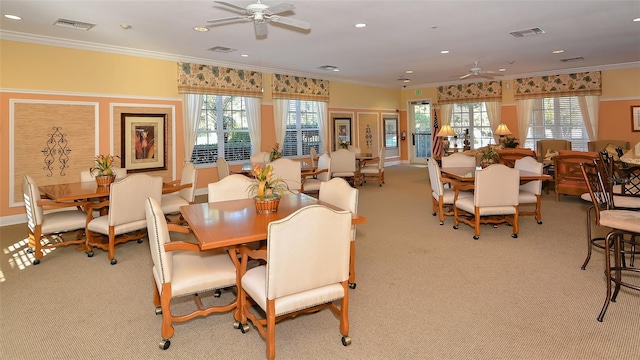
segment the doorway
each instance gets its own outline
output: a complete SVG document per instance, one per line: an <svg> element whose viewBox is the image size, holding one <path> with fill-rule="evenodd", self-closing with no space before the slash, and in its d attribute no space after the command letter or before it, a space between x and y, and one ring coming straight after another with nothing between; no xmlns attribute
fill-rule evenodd
<svg viewBox="0 0 640 360"><path fill-rule="evenodd" d="M425 100L409 101L408 112L409 123L411 124L410 129L412 129L410 146L409 149L409 161L413 164L427 164L427 160L432 156L431 152L432 134L432 116L431 118L432 108L430 102Z"/></svg>

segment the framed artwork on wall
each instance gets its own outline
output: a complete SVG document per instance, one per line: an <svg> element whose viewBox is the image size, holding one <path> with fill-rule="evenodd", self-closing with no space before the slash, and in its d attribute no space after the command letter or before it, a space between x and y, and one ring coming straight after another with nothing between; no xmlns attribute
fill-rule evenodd
<svg viewBox="0 0 640 360"><path fill-rule="evenodd" d="M398 123L396 118L384 118L384 129L385 149L396 149L398 146Z"/></svg>
<svg viewBox="0 0 640 360"><path fill-rule="evenodd" d="M347 148L351 143L351 118L334 118L334 142L333 151L337 150L341 148Z"/></svg>
<svg viewBox="0 0 640 360"><path fill-rule="evenodd" d="M122 166L126 168L128 172L139 172L159 170L166 170L167 156L166 150L167 138L167 119L166 114L143 114L123 113L121 117L122 129L121 133L122 139Z"/></svg>
<svg viewBox="0 0 640 360"><path fill-rule="evenodd" d="M640 105L636 105L638 106L631 106L631 110L632 130L634 132L640 132Z"/></svg>

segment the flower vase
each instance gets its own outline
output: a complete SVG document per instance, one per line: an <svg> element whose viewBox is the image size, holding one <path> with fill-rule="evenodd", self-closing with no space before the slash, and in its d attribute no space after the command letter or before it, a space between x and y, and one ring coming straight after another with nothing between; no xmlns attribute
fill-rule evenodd
<svg viewBox="0 0 640 360"><path fill-rule="evenodd" d="M95 177L96 181L99 187L109 187L111 183L115 181L116 176L114 175L98 175L96 176Z"/></svg>
<svg viewBox="0 0 640 360"><path fill-rule="evenodd" d="M253 197L255 204L256 212L260 214L264 214L273 213L277 211L280 200L280 196L266 197L262 199L258 196Z"/></svg>
<svg viewBox="0 0 640 360"><path fill-rule="evenodd" d="M481 159L480 164L481 168L483 168L483 169L491 165L496 163L496 160L494 159Z"/></svg>

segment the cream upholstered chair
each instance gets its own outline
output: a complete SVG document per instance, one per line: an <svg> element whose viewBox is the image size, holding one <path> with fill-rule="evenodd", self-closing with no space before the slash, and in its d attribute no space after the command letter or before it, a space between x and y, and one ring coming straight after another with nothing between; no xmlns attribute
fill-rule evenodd
<svg viewBox="0 0 640 360"><path fill-rule="evenodd" d="M212 183L208 184L208 202L213 202L234 200L250 198L253 196L248 189L253 182L253 180L241 174L231 174L223 179Z"/></svg>
<svg viewBox="0 0 640 360"><path fill-rule="evenodd" d="M218 180L221 180L230 174L230 171L228 163L223 157L218 157L216 165L217 168Z"/></svg>
<svg viewBox="0 0 640 360"><path fill-rule="evenodd" d="M80 181L83 182L91 181L95 181L95 176L89 170L85 170L80 172ZM125 168L120 168L114 167L113 169L115 173L116 177L116 179L121 179L127 177L127 169Z"/></svg>
<svg viewBox="0 0 640 360"><path fill-rule="evenodd" d="M290 191L296 193L301 189L301 163L297 161L286 158L279 158L270 163L273 170L273 178L275 179L279 178L285 181Z"/></svg>
<svg viewBox="0 0 640 360"><path fill-rule="evenodd" d="M527 156L534 157L532 158L537 159L537 155L532 149L516 148L510 148L506 149L500 149L496 151L499 157L498 162L512 168L514 167L516 161L523 158Z"/></svg>
<svg viewBox="0 0 640 360"><path fill-rule="evenodd" d="M335 151L330 154L332 160L331 163L332 170L331 175L332 178L339 177L351 180L355 187L356 184L356 153L345 149L340 149Z"/></svg>
<svg viewBox="0 0 640 360"><path fill-rule="evenodd" d="M267 249L255 250L242 249L241 286L240 297L241 331L246 332L250 328L246 322L247 317L266 340L266 354L268 359L275 359L275 324L286 317L294 317L302 313L314 313L328 306L340 320L340 330L343 345L348 346L351 342L349 335L348 306L349 292L347 286L349 274L349 235L351 227L351 213L347 211L337 211L321 205L312 205L300 209L283 219L268 224ZM265 260L267 265L259 265L246 271L246 265L249 258ZM253 303L260 307L267 315L263 318L250 311ZM340 301L339 307L333 302ZM250 296L254 303L247 300Z"/></svg>
<svg viewBox="0 0 640 360"><path fill-rule="evenodd" d="M318 199L323 202L330 204L344 210L347 210L354 214L357 214L358 208L358 202L359 190L350 186L347 181L341 178L335 178L320 184L320 190ZM349 287L355 290L356 286L355 257L356 226L352 225L351 229L350 240L351 240L350 247L349 278Z"/></svg>
<svg viewBox="0 0 640 360"><path fill-rule="evenodd" d="M162 177L154 177L144 174L135 174L111 184L110 189L109 200L96 204L87 205L86 241L87 253L89 257L93 256L93 247L97 247L108 251L108 257L112 265L118 264L115 255L115 246L128 241L136 240L140 243L146 234L145 200L150 197L160 202L162 191ZM109 207L109 214L94 218L91 210L105 207ZM108 237L108 243L103 243L101 239L103 235Z"/></svg>
<svg viewBox="0 0 640 360"><path fill-rule="evenodd" d="M494 224L507 223L513 226L512 238L518 238L518 218L519 212L518 207L519 185L519 170L513 169L501 164L493 164L484 169L476 171L473 188L474 196L462 198L458 197L454 200L455 204L454 211L454 229L458 229L458 224L462 222L474 228L474 239L478 240L480 233L480 224ZM456 197L460 190L465 190L456 188Z"/></svg>
<svg viewBox="0 0 640 360"><path fill-rule="evenodd" d="M316 165L316 159L318 159L318 155L315 147L313 146L311 146L309 150L310 160L310 165L313 167L317 166Z"/></svg>
<svg viewBox="0 0 640 360"><path fill-rule="evenodd" d="M442 167L476 167L476 158L473 156L469 156L463 153L453 153L447 156L443 156L441 160L442 164Z"/></svg>
<svg viewBox="0 0 640 360"><path fill-rule="evenodd" d="M440 225L444 225L444 216L453 216L453 209L455 193L453 189L449 187L445 188L443 183L441 171L435 159L433 157L428 160L429 177L432 191L433 216L439 215ZM468 191L461 191L458 197L473 197L472 193Z"/></svg>
<svg viewBox="0 0 640 360"><path fill-rule="evenodd" d="M379 186L381 187L383 183L385 183L384 173L385 157L385 148L381 147L378 153L377 161L367 163L358 170L359 174L361 178L360 183L366 183L366 179L376 179Z"/></svg>
<svg viewBox="0 0 640 360"><path fill-rule="evenodd" d="M169 184L170 185L175 185L175 191L170 193L162 194L161 203L162 209L165 215L175 215L180 213L180 207L194 203L195 197L195 193L197 178L197 170L193 163L187 163L182 170L181 178ZM182 219L176 221L182 223Z"/></svg>
<svg viewBox="0 0 640 360"><path fill-rule="evenodd" d="M351 145L349 145L348 148L348 150L357 154L360 154L361 153L361 149L358 147Z"/></svg>
<svg viewBox="0 0 640 360"><path fill-rule="evenodd" d="M87 216L85 212L78 209L78 205L86 205L82 203L75 202L66 204L55 202L50 200L42 199L40 193L38 186L31 176L25 175L23 179L23 190L24 202L26 210L29 242L29 252L33 252L35 258L32 263L37 266L43 256L43 250L74 244L80 244L84 243L83 234ZM79 230L74 240L66 240L58 235L75 230ZM61 210L53 212L46 212L46 210L55 210ZM69 209L62 211L63 208Z"/></svg>
<svg viewBox="0 0 640 360"><path fill-rule="evenodd" d="M170 339L174 333L173 323L188 321L196 317L205 316L210 314L230 311L237 307L237 297L229 304L219 306L213 306L205 308L198 294L210 291L216 291L215 296L220 297L220 289L236 285L236 268L229 255L226 251L201 251L196 243L181 241L171 241L169 230L188 234L190 229L172 224L167 224L157 200L148 197L145 201L146 224L153 266L152 271L154 282L154 303L156 307L156 314L162 314L162 320L160 349L167 350L170 345ZM184 315L174 315L171 310L171 299L187 295L192 295L198 308Z"/></svg>
<svg viewBox="0 0 640 360"><path fill-rule="evenodd" d="M519 215L534 215L538 224L542 224L541 215L541 199L542 181L536 180L520 185L519 198L518 196L519 208ZM514 168L516 169L534 173L541 175L543 174L543 164L537 161L534 157L527 156L515 161ZM534 204L535 208L533 211L522 211L522 204Z"/></svg>
<svg viewBox="0 0 640 360"><path fill-rule="evenodd" d="M270 162L270 153L268 152L259 152L259 153L252 155L251 154L250 160L251 164L258 164L262 165L266 164Z"/></svg>
<svg viewBox="0 0 640 360"><path fill-rule="evenodd" d="M543 140L538 140L536 144L536 152L539 162L550 164L554 163L553 162L553 158L557 155L560 150L572 150L572 145L570 141L561 139L545 139Z"/></svg>
<svg viewBox="0 0 640 360"><path fill-rule="evenodd" d="M616 153L614 148L619 147L626 151L630 149L630 142L621 140L597 140L593 141L588 141L588 151L597 152L604 150L607 150L615 159Z"/></svg>
<svg viewBox="0 0 640 360"><path fill-rule="evenodd" d="M320 188L322 182L330 181L331 169L331 159L329 154L325 153L318 158L318 166L315 172L309 173L303 173L302 175L303 177L301 187L301 192L306 193L314 193L319 192Z"/></svg>

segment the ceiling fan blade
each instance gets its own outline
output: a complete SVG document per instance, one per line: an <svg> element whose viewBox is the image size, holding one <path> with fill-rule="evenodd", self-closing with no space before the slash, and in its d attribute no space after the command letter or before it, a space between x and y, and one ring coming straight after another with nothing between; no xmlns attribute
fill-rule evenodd
<svg viewBox="0 0 640 360"><path fill-rule="evenodd" d="M275 16L271 16L269 20L276 23L279 23L290 26L306 30L308 30L311 28L311 24L307 22L291 18L274 15Z"/></svg>
<svg viewBox="0 0 640 360"><path fill-rule="evenodd" d="M243 13L246 13L246 9L237 5L222 1L213 1L221 5L229 7L237 11L239 11Z"/></svg>
<svg viewBox="0 0 640 360"><path fill-rule="evenodd" d="M478 74L477 76L482 78L489 79L494 79L494 77L489 75L483 74Z"/></svg>
<svg viewBox="0 0 640 360"><path fill-rule="evenodd" d="M217 23L230 21L242 19L248 19L251 17L243 16L233 16L235 17L231 17L216 19L207 21L207 23L211 24L212 25L207 25L207 27L212 26Z"/></svg>
<svg viewBox="0 0 640 360"><path fill-rule="evenodd" d="M267 25L265 21L256 21L254 24L255 29L255 33L257 37L262 37L267 35Z"/></svg>
<svg viewBox="0 0 640 360"><path fill-rule="evenodd" d="M469 73L467 74L466 74L460 77L459 79L464 79L472 75L473 74Z"/></svg>
<svg viewBox="0 0 640 360"><path fill-rule="evenodd" d="M285 3L280 3L278 4L272 5L265 9L265 11L271 14L277 14L282 13L287 11L291 11L295 9L295 6L291 4Z"/></svg>

